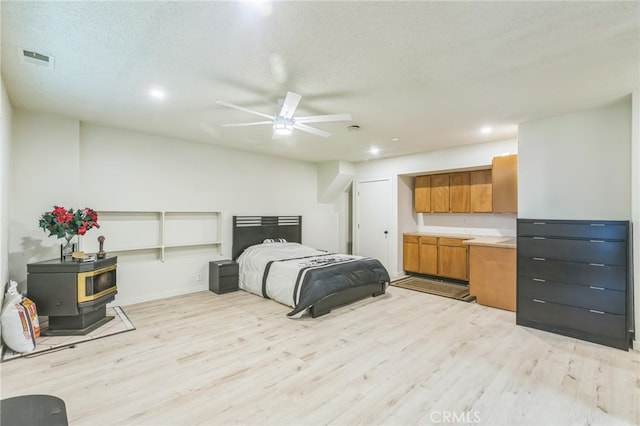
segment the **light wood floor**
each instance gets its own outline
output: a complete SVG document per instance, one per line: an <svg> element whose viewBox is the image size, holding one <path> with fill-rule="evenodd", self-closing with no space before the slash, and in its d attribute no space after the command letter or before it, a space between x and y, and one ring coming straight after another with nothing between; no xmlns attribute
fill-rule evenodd
<svg viewBox="0 0 640 426"><path fill-rule="evenodd" d="M290 320L285 315L289 308L241 291L222 295L205 292L124 307L137 330L33 358L13 360L1 364L1 398L27 394L53 394L65 400L71 425L145 425L248 424L263 425L378 424L393 425L436 424L528 425L640 424L640 352L626 352L515 325L515 313L393 287L385 295L344 307L318 319Z"/></svg>

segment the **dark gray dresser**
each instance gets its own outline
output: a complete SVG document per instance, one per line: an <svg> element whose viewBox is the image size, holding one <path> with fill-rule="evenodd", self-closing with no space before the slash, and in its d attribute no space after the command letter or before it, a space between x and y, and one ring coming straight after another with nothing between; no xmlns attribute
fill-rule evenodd
<svg viewBox="0 0 640 426"><path fill-rule="evenodd" d="M516 320L518 324L585 340L625 350L629 349L632 337L632 309L629 293L630 271L630 230L628 221L598 221L517 219L517 307Z"/></svg>

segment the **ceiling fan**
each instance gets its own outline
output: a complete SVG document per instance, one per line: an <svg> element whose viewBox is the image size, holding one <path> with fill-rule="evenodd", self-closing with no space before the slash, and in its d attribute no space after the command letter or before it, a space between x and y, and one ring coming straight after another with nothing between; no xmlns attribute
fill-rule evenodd
<svg viewBox="0 0 640 426"><path fill-rule="evenodd" d="M323 137L329 137L331 133L306 125L305 123L325 122L336 121L349 121L352 119L350 114L333 114L299 117L294 117L295 111L301 99L301 95L291 92L287 92L280 112L274 116L252 110L230 103L223 101L216 101L217 104L247 112L268 119L268 121L230 124L221 124L225 127L238 127L270 124L273 126L274 136L289 135L296 129Z"/></svg>

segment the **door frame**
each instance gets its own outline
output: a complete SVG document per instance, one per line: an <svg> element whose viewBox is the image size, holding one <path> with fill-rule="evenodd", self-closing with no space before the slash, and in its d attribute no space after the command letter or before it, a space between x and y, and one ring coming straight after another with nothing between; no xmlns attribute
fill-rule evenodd
<svg viewBox="0 0 640 426"><path fill-rule="evenodd" d="M387 204L389 221L388 237L389 241L388 267L388 271L392 278L403 274L398 271L398 254L397 231L398 227L397 220L397 212L398 208L397 195L397 175L390 176L380 176L364 178L355 180L352 195L353 204L352 220L353 226L352 230L353 252L356 256L359 252L359 223L358 221L360 209L358 196L361 184L378 181L388 181L390 185L390 199Z"/></svg>

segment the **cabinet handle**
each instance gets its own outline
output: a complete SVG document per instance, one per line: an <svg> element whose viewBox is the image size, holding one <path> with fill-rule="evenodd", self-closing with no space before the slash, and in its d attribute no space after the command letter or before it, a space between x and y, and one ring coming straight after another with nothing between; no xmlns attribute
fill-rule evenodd
<svg viewBox="0 0 640 426"><path fill-rule="evenodd" d="M546 302L542 300L537 299L533 299L533 301L537 303L541 303L545 304Z"/></svg>
<svg viewBox="0 0 640 426"><path fill-rule="evenodd" d="M606 241L600 240L590 240L591 243L603 243Z"/></svg>
<svg viewBox="0 0 640 426"><path fill-rule="evenodd" d="M605 266L604 264L596 263L589 263L590 266L604 267Z"/></svg>
<svg viewBox="0 0 640 426"><path fill-rule="evenodd" d="M545 222L533 222L533 225L544 225L547 223Z"/></svg>
<svg viewBox="0 0 640 426"><path fill-rule="evenodd" d="M602 287L590 286L589 288L591 289L598 290L606 290Z"/></svg>
<svg viewBox="0 0 640 426"><path fill-rule="evenodd" d="M543 261L547 260L545 258L535 257L534 256L533 260L538 261Z"/></svg>
<svg viewBox="0 0 640 426"><path fill-rule="evenodd" d="M589 225L591 226L595 226L604 227L605 225L606 224L593 223Z"/></svg>
<svg viewBox="0 0 640 426"><path fill-rule="evenodd" d="M533 281L542 282L546 282L546 280L537 278L533 278Z"/></svg>
<svg viewBox="0 0 640 426"><path fill-rule="evenodd" d="M590 312L599 314L604 315L605 313L606 312L595 310L590 310Z"/></svg>
<svg viewBox="0 0 640 426"><path fill-rule="evenodd" d="M542 240L547 239L544 237L533 237L533 239Z"/></svg>

